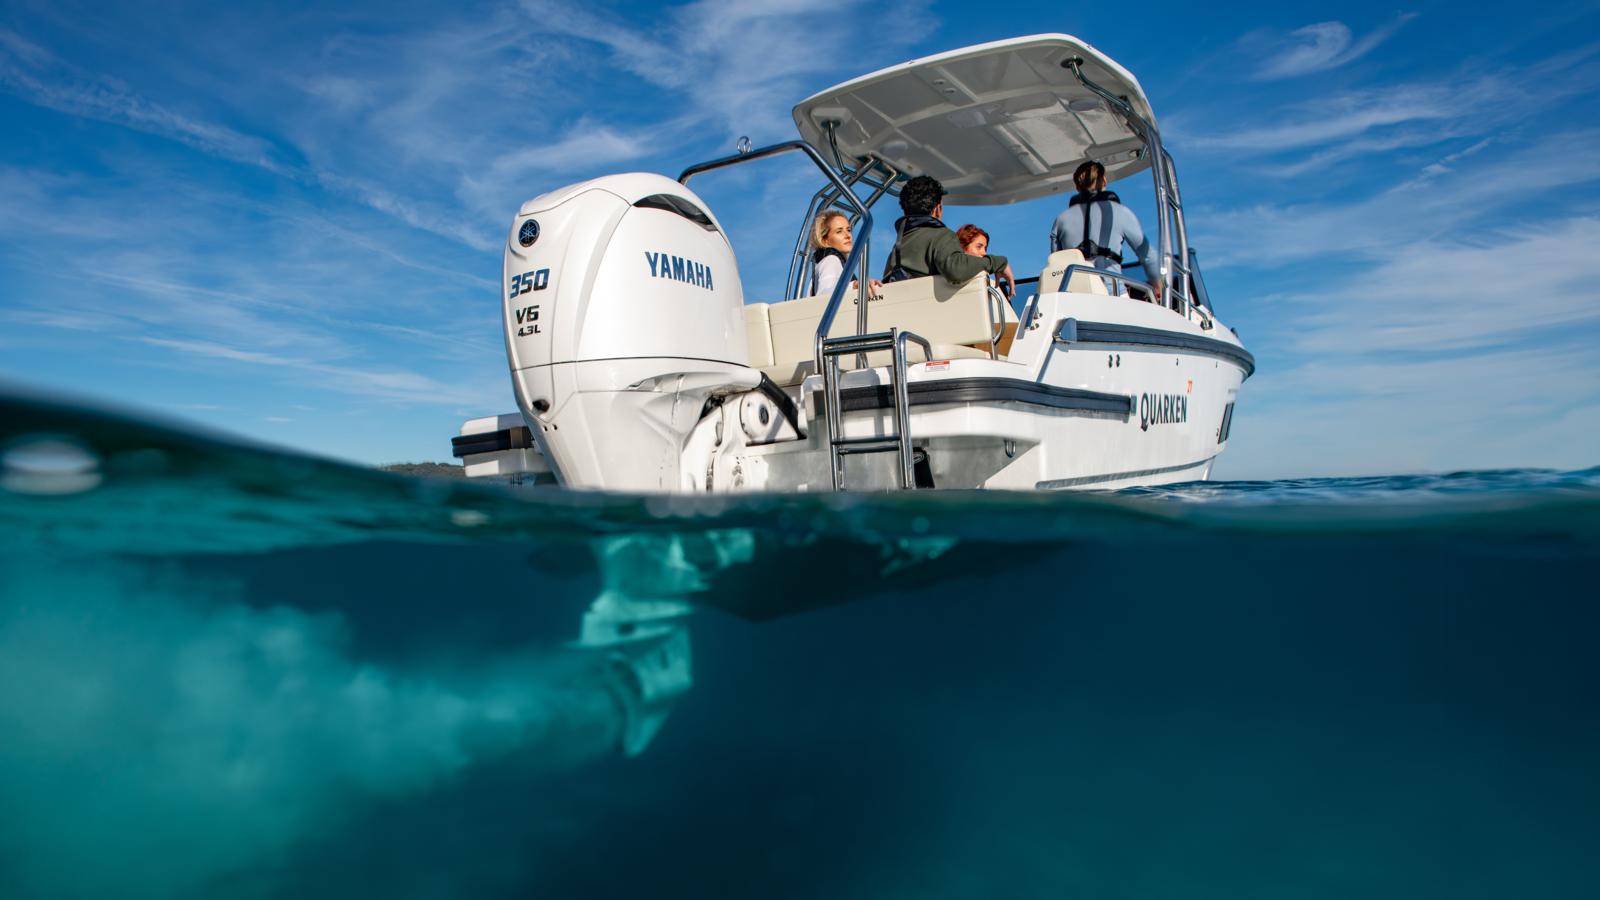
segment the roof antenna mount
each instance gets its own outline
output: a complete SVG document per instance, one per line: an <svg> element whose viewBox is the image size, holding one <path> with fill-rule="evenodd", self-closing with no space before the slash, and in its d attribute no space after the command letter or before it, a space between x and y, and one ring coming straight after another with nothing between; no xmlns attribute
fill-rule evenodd
<svg viewBox="0 0 1600 900"><path fill-rule="evenodd" d="M822 123L826 130L828 139L829 147L832 153L835 166L838 169L843 170L842 156L837 141L837 129L840 123L833 120L826 120Z"/></svg>

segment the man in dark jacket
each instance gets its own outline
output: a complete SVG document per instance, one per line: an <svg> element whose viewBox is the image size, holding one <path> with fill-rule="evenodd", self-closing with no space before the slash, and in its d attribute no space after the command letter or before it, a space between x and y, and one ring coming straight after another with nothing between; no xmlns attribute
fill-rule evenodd
<svg viewBox="0 0 1600 900"><path fill-rule="evenodd" d="M1008 294L1014 290L1014 276L1006 257L997 255L971 256L964 251L955 233L942 223L944 189L938 180L921 174L909 180L900 193L899 202L905 215L896 222L897 242L886 263L884 281L889 281L940 274L952 284L963 284L981 273L992 273L1003 277Z"/></svg>

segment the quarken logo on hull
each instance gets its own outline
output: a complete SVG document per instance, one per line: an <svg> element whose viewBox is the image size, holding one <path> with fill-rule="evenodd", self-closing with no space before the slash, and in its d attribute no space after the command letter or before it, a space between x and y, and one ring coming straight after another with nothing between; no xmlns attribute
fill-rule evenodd
<svg viewBox="0 0 1600 900"><path fill-rule="evenodd" d="M1175 424L1187 422L1187 396L1176 394L1160 394L1146 393L1139 396L1138 407L1141 430L1148 430L1150 426L1162 424Z"/></svg>
<svg viewBox="0 0 1600 900"><path fill-rule="evenodd" d="M713 289L712 267L684 257L646 251L645 255L652 276L686 283L709 290Z"/></svg>

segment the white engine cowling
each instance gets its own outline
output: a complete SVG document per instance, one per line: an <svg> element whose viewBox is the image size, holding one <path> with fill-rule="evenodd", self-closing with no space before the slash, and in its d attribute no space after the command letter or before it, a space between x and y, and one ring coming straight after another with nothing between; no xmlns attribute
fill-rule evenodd
<svg viewBox="0 0 1600 900"><path fill-rule="evenodd" d="M505 253L503 291L507 351L519 407L559 481L567 486L635 491L672 490L677 486L681 449L709 397L755 386L761 374L748 366L741 286L730 243L701 200L681 184L659 175L637 173L604 177L547 193L524 204L512 225Z"/></svg>

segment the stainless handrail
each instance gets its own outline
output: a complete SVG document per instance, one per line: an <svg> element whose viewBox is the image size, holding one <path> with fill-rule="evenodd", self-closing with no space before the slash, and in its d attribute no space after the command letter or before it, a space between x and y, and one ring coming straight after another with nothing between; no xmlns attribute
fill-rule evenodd
<svg viewBox="0 0 1600 900"><path fill-rule="evenodd" d="M826 184L815 192L802 219L794 250L791 256L783 299L796 299L806 294L806 273L809 268L809 236L814 218L825 210L844 205L833 186ZM857 184L866 185L872 191L862 203L870 210L883 195L893 192L895 182L904 177L898 169L874 153L868 153L859 168L843 166L838 169L846 185L854 189ZM869 281L870 234L863 233L861 240L863 245L858 278ZM857 220L852 210L849 215L851 228L855 227ZM881 171L887 176L876 180L874 174Z"/></svg>
<svg viewBox="0 0 1600 900"><path fill-rule="evenodd" d="M813 195L801 224L794 251L791 257L784 295L784 299L796 299L804 295L810 234L815 217L840 204L837 190L831 185L825 185ZM852 186L864 176L865 170L848 174L844 181L845 186ZM863 233L862 271L865 271L870 235ZM856 223L856 218L848 215L852 228ZM865 205L870 208L870 201Z"/></svg>
<svg viewBox="0 0 1600 900"><path fill-rule="evenodd" d="M895 342L892 363L896 431L898 437L902 488L909 488L915 485L915 465L911 434L909 428L909 400L908 367L906 356L906 343L913 340L923 347L926 360L931 360L931 345L927 340L911 332L894 330Z"/></svg>
<svg viewBox="0 0 1600 900"><path fill-rule="evenodd" d="M1033 318L1036 314L1036 310L1040 297L1040 293L1036 292L1029 296L1025 302L1022 310L1018 315L1019 320L1017 339L1021 339L1025 331L1030 330Z"/></svg>
<svg viewBox="0 0 1600 900"><path fill-rule="evenodd" d="M1161 300L1164 306L1171 304L1175 298L1172 261L1170 257L1174 226L1172 219L1173 213L1182 220L1181 198L1176 209L1169 209L1169 193L1167 189L1170 158L1165 149L1158 130L1153 124L1137 113L1126 99L1116 95L1087 77L1082 70L1083 61L1080 57L1063 61L1062 66L1070 69L1081 84L1107 102L1112 109L1120 113L1130 128L1143 140L1150 160L1156 195L1159 273L1164 290ZM1186 288L1175 293L1187 303L1188 293ZM1170 173L1174 186L1176 179L1175 168L1171 168ZM1181 230L1185 227L1180 220L1175 227Z"/></svg>
<svg viewBox="0 0 1600 900"><path fill-rule="evenodd" d="M1067 289L1071 279L1076 272L1114 280L1126 286L1137 287L1149 293L1152 289L1150 284L1107 270L1101 270L1089 265L1073 264L1065 270L1057 290L1062 293L1071 293ZM1205 329L1213 328L1212 317L1196 304L1189 304L1186 312L1179 313L1186 318L1198 313L1201 320L1198 324ZM1026 328L1027 320L1025 315L1019 314L1019 330ZM1030 307L1038 302L1037 294L1030 301ZM1155 302L1153 297L1150 302Z"/></svg>
<svg viewBox="0 0 1600 900"><path fill-rule="evenodd" d="M870 235L873 220L870 211L809 144L803 141L789 141L700 163L685 169L677 180L686 186L690 178L709 171L796 151L806 154L840 193L841 197L847 197L861 218L863 236ZM841 276L835 287L821 319L814 340L814 363L819 373L823 366L822 342L827 336L850 280ZM858 334L866 331L868 285L866 279L858 279ZM846 273L859 268L859 260L865 241L855 242L843 268Z"/></svg>
<svg viewBox="0 0 1600 900"><path fill-rule="evenodd" d="M998 360L998 345L1004 333L1004 308L1009 306L1009 302L1001 291L993 284L987 284L989 304L987 304L991 327L990 356L992 360ZM999 313L997 320L995 315Z"/></svg>
<svg viewBox="0 0 1600 900"><path fill-rule="evenodd" d="M1188 258L1189 247L1185 216L1173 158L1163 145L1161 156L1161 164L1171 212L1171 222L1174 230L1173 237L1177 245L1173 268L1174 276L1173 293L1168 303L1176 309L1181 300L1180 312L1187 316L1189 307L1193 302L1189 281L1192 275Z"/></svg>
<svg viewBox="0 0 1600 900"><path fill-rule="evenodd" d="M1057 289L1060 293L1068 293L1067 287L1075 273L1080 272L1098 277L1111 279L1127 286L1136 287L1153 295L1154 290L1150 284L1129 277L1123 274L1099 269L1089 265L1079 264L1068 265L1064 273Z"/></svg>

